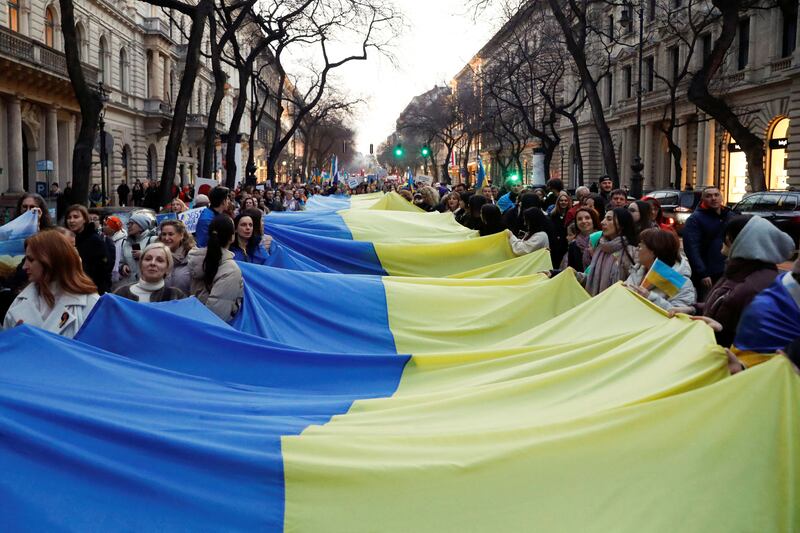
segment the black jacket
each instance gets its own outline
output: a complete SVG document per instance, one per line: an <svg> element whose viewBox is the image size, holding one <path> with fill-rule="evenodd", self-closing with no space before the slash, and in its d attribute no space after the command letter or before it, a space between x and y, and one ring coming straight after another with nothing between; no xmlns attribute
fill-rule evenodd
<svg viewBox="0 0 800 533"><path fill-rule="evenodd" d="M724 206L719 214L715 210L704 208L699 208L688 218L683 231L683 245L692 270L692 279L696 281L706 277L719 278L724 272L726 259L721 252L726 224L731 217L731 210Z"/></svg>
<svg viewBox="0 0 800 533"><path fill-rule="evenodd" d="M185 298L187 297L179 288L165 286L160 289L152 293L150 302L163 302L177 300ZM130 284L118 288L114 293L114 294L133 301L138 301L138 296L131 291L131 287L136 284Z"/></svg>
<svg viewBox="0 0 800 533"><path fill-rule="evenodd" d="M98 290L98 294L102 295L110 290L111 284L111 272L114 262L113 258L109 259L108 254L108 249L104 240L96 231L93 223L87 223L82 232L76 235L76 246L82 261L83 270L97 286Z"/></svg>

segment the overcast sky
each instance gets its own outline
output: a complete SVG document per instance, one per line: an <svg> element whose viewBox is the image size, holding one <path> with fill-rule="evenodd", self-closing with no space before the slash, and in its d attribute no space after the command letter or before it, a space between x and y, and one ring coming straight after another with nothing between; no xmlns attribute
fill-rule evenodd
<svg viewBox="0 0 800 533"><path fill-rule="evenodd" d="M341 79L352 94L365 96L369 102L361 111L357 129L358 152L368 153L370 143L379 144L394 130L395 120L413 96L423 93L435 85L448 82L488 40L497 28L497 20L492 20L492 13L486 13L476 22L464 6L465 0L395 0L395 4L403 10L408 26L407 30L393 49L397 59L396 67L386 60L373 58L347 66Z"/></svg>

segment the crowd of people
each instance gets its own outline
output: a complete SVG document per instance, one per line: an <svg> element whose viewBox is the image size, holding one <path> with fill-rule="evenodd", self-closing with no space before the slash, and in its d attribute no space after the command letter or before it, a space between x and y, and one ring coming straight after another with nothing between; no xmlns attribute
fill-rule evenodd
<svg viewBox="0 0 800 533"><path fill-rule="evenodd" d="M424 211L450 212L457 222L483 236L506 233L512 252L519 256L546 249L554 266L549 276L571 267L589 294L596 296L618 282L669 313L687 313L710 324L720 345L730 348L748 305L777 283L782 285L800 309L800 262L788 274L778 268L792 257L796 247L791 237L760 217L735 216L724 204L718 188L704 189L701 204L688 219L681 238L663 214L658 201L648 196L633 200L624 189L614 189L610 177L600 177L595 191L584 185L569 193L558 178L550 180L544 188L527 188L515 181L469 189L463 184L413 187L388 181L381 190L394 191ZM120 203L147 207L149 190L153 211L179 213L191 208L203 208L193 233L178 219L166 219L156 226L155 217L145 210L134 212L125 224L118 216L104 216L99 210L75 204L64 209L62 226L55 226L42 196L28 193L20 196L16 216L35 209L39 216L39 232L27 240L24 260L14 272L0 272L0 312L4 329L26 322L68 336L74 335L100 295L109 292L140 302L160 302L195 296L224 321L231 320L241 306L244 286L238 262L266 264L272 238L264 233L263 218L272 211L301 211L311 195L343 193L343 184L328 186L295 184L263 189L249 186L232 191L220 185L194 198L191 190L175 188L172 201L162 207L153 198L159 184L141 184L138 179L130 190L124 182L117 191ZM645 281L656 261L668 266L685 281L671 294ZM378 191L378 183L364 183L356 192ZM770 312L770 306L761 306L761 312ZM731 354L735 365L745 366Z"/></svg>

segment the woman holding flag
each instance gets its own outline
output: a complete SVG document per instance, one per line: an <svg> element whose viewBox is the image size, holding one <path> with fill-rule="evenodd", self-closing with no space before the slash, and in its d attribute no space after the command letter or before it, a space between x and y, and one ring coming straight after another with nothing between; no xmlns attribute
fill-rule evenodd
<svg viewBox="0 0 800 533"><path fill-rule="evenodd" d="M691 271L687 260L680 255L680 242L675 232L653 228L641 231L638 249L638 259L625 283L630 290L638 294L667 311L679 307L690 307L696 303L697 295L694 286L690 281Z"/></svg>

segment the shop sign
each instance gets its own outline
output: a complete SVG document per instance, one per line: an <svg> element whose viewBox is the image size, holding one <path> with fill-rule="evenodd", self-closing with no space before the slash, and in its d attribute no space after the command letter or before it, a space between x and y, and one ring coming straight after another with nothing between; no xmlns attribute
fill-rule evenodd
<svg viewBox="0 0 800 533"><path fill-rule="evenodd" d="M788 138L777 138L769 140L769 149L786 149L788 146Z"/></svg>

